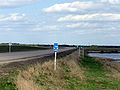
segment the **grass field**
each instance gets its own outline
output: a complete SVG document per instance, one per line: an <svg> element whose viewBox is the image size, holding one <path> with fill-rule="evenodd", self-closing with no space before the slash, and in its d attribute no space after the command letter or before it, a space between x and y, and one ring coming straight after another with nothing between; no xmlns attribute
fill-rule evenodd
<svg viewBox="0 0 120 90"><path fill-rule="evenodd" d="M120 64L118 63L112 63L107 60L108 59L97 58L93 58L85 56L85 58L84 59L79 57L77 52L74 52L73 54L57 59L57 69L58 70L54 71L53 66L54 65L53 61L49 61L42 64L38 64L30 66L27 70L20 70L19 73L13 73L13 77L8 77L10 78L5 79L1 82L0 83L0 90L15 90L13 89L24 90L119 90L120 88Z"/></svg>

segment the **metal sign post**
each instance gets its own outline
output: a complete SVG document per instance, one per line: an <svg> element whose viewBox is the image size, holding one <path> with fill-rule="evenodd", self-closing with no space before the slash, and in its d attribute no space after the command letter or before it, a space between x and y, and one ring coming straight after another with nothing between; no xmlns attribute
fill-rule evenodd
<svg viewBox="0 0 120 90"><path fill-rule="evenodd" d="M13 43L9 42L9 53L11 53L11 48L12 44Z"/></svg>
<svg viewBox="0 0 120 90"><path fill-rule="evenodd" d="M54 43L54 49L55 55L54 66L54 70L56 70L56 61L58 48L58 43Z"/></svg>

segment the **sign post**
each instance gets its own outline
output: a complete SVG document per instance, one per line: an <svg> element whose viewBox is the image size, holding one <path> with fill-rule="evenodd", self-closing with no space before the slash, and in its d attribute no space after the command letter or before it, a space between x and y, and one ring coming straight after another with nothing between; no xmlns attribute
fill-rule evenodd
<svg viewBox="0 0 120 90"><path fill-rule="evenodd" d="M55 55L54 66L54 70L56 70L56 60L58 48L58 43L54 43L54 49Z"/></svg>
<svg viewBox="0 0 120 90"><path fill-rule="evenodd" d="M79 57L80 55L80 46L79 48Z"/></svg>
<svg viewBox="0 0 120 90"><path fill-rule="evenodd" d="M83 59L84 57L84 46L83 48Z"/></svg>
<svg viewBox="0 0 120 90"><path fill-rule="evenodd" d="M11 48L12 44L13 43L9 42L9 53L11 53Z"/></svg>

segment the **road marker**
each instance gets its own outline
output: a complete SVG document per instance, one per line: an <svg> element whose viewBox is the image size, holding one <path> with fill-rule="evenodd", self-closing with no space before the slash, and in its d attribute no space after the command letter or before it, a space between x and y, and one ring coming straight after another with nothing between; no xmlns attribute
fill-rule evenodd
<svg viewBox="0 0 120 90"><path fill-rule="evenodd" d="M58 43L54 43L54 49L55 55L54 66L54 70L56 70L56 60L58 49Z"/></svg>
<svg viewBox="0 0 120 90"><path fill-rule="evenodd" d="M80 46L79 48L79 57L80 55Z"/></svg>
<svg viewBox="0 0 120 90"><path fill-rule="evenodd" d="M9 53L11 53L11 50L12 44L13 43L9 42Z"/></svg>
<svg viewBox="0 0 120 90"><path fill-rule="evenodd" d="M82 50L83 54L82 52L83 55L83 59L84 57L84 47L82 47L83 51Z"/></svg>

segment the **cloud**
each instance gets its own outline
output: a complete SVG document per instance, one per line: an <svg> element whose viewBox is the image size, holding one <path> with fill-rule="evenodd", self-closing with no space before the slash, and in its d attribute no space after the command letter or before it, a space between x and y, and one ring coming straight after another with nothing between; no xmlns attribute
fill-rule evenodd
<svg viewBox="0 0 120 90"><path fill-rule="evenodd" d="M112 33L108 35L105 36L110 37L120 37L120 34L118 33Z"/></svg>
<svg viewBox="0 0 120 90"><path fill-rule="evenodd" d="M111 26L113 27L108 27L98 28L90 29L92 28L88 29L81 29L73 31L74 34L81 34L79 35L86 34L90 34L95 33L93 34L97 33L101 33L100 32L104 33L107 32L107 33L115 31L114 32L116 31L116 27Z"/></svg>
<svg viewBox="0 0 120 90"><path fill-rule="evenodd" d="M51 25L41 26L37 25L36 27L32 29L32 31L36 31L47 30L59 30L59 27L55 25Z"/></svg>
<svg viewBox="0 0 120 90"><path fill-rule="evenodd" d="M31 29L33 30L31 31L39 31L44 30L40 27L36 27Z"/></svg>
<svg viewBox="0 0 120 90"><path fill-rule="evenodd" d="M110 26L112 27L102 28L98 28L93 31L101 31L99 32L103 31L101 32L108 31L116 31L118 29L116 27Z"/></svg>
<svg viewBox="0 0 120 90"><path fill-rule="evenodd" d="M85 10L96 9L103 6L102 5L102 4L95 2L89 2L91 1L87 2L83 2L75 1L77 2L68 3L60 4L56 4L50 7L46 8L43 9L44 12L74 12L81 11ZM95 7L97 8L94 8Z"/></svg>
<svg viewBox="0 0 120 90"><path fill-rule="evenodd" d="M0 31L4 31L2 30L7 31L12 31L13 29L14 28L4 27L6 28L0 27Z"/></svg>
<svg viewBox="0 0 120 90"><path fill-rule="evenodd" d="M81 1L77 1L70 3L56 4L51 6L47 8L44 8L43 11L49 13L53 12L66 13L66 12L73 13L94 13L99 12L103 13L111 11L113 12L118 11L120 11L120 0L103 0L97 1L98 0L94 1L83 1L85 2Z"/></svg>
<svg viewBox="0 0 120 90"><path fill-rule="evenodd" d="M88 27L86 28L91 27L95 27L99 25L100 24L94 23L82 22L78 23L68 24L66 26L67 28L71 28L84 27Z"/></svg>
<svg viewBox="0 0 120 90"><path fill-rule="evenodd" d="M120 4L120 0L101 0L101 2L113 4Z"/></svg>
<svg viewBox="0 0 120 90"><path fill-rule="evenodd" d="M41 1L39 0L0 0L0 8L9 8L18 7L23 5L30 4L37 1Z"/></svg>
<svg viewBox="0 0 120 90"><path fill-rule="evenodd" d="M85 30L76 30L72 33L74 34L78 34L81 35L90 33L90 31L85 32L87 31Z"/></svg>
<svg viewBox="0 0 120 90"><path fill-rule="evenodd" d="M23 19L26 15L25 14L13 13L14 14L4 15L0 15L0 22L7 21L15 21Z"/></svg>
<svg viewBox="0 0 120 90"><path fill-rule="evenodd" d="M58 20L59 22L64 21L91 21L89 20L98 21L116 21L120 20L120 14L104 13L96 13L94 14L88 14L82 15L78 15L72 16L74 15L70 15L63 17L59 18Z"/></svg>

